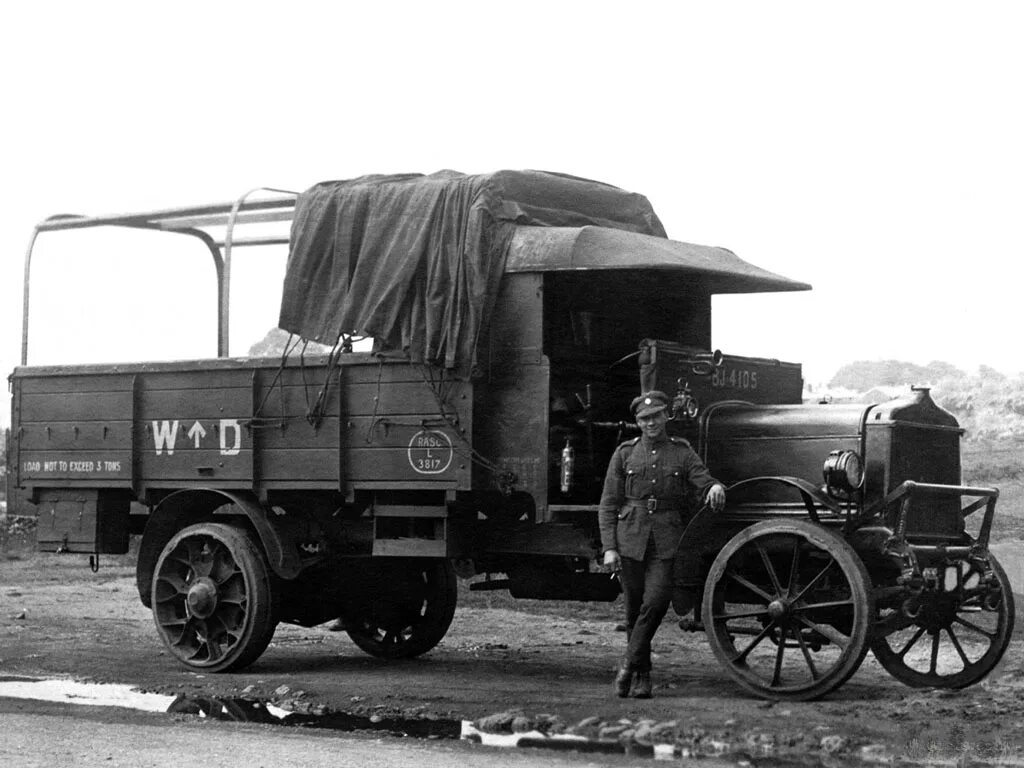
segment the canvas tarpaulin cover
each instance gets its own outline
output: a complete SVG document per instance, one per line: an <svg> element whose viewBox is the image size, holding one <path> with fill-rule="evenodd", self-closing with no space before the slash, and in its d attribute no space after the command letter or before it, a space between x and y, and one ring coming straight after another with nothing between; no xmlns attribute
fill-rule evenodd
<svg viewBox="0 0 1024 768"><path fill-rule="evenodd" d="M351 180L322 182L302 193L296 203L279 322L281 328L308 340L333 345L342 334L369 335L385 348L403 351L413 362L426 362L450 368L466 368L473 363L476 343L495 298L515 226L603 226L665 237L662 225L645 197L594 181L539 171L502 171L481 175L465 175L447 171L429 175L368 176Z"/></svg>

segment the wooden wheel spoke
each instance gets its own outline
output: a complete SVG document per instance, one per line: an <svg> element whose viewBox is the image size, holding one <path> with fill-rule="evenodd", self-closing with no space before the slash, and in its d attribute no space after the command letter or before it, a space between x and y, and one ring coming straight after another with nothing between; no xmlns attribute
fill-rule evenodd
<svg viewBox="0 0 1024 768"><path fill-rule="evenodd" d="M770 603L774 598L762 589L744 577L730 570L724 574L734 581Z"/></svg>
<svg viewBox="0 0 1024 768"><path fill-rule="evenodd" d="M733 663L745 663L746 658L754 649L758 645L766 638L775 625L773 622L762 629L745 649L733 658Z"/></svg>
<svg viewBox="0 0 1024 768"><path fill-rule="evenodd" d="M958 615L954 619L955 622L961 624L977 633L982 635L990 640L994 639L997 633L993 632L990 632L969 621Z"/></svg>
<svg viewBox="0 0 1024 768"><path fill-rule="evenodd" d="M818 680L820 676L813 659L808 648L801 632L797 631L793 634L795 634L800 648L813 680Z"/></svg>
<svg viewBox="0 0 1024 768"><path fill-rule="evenodd" d="M853 599L847 599L795 605L791 606L794 612L804 611L816 609L831 608L843 606L854 606Z"/></svg>
<svg viewBox="0 0 1024 768"><path fill-rule="evenodd" d="M836 563L835 559L830 559L829 563L805 585L797 595L792 598L793 603L801 600L805 594L811 590L825 575Z"/></svg>
<svg viewBox="0 0 1024 768"><path fill-rule="evenodd" d="M773 672L771 685L775 687L779 686L781 682L781 676L784 657L786 637L788 633L788 628L784 626L780 626L780 635L778 641L775 662Z"/></svg>
<svg viewBox="0 0 1024 768"><path fill-rule="evenodd" d="M798 566L800 547L800 539L794 536L793 543L793 551L791 561L789 579L787 591L787 595L793 595L797 588Z"/></svg>
<svg viewBox="0 0 1024 768"><path fill-rule="evenodd" d="M946 630L951 642L961 659L965 667L969 667L971 663L954 632L952 626L948 626Z"/></svg>
<svg viewBox="0 0 1024 768"><path fill-rule="evenodd" d="M774 567L766 551L760 541L755 541L755 545L767 573L777 596L783 595L783 590Z"/></svg>
<svg viewBox="0 0 1024 768"><path fill-rule="evenodd" d="M925 631L925 627L920 627L900 651L896 654L897 658L902 659L917 642L921 638Z"/></svg>
<svg viewBox="0 0 1024 768"><path fill-rule="evenodd" d="M712 620L716 622L728 622L729 620L745 618L762 618L768 615L766 607L754 610L720 614L712 614Z"/></svg>
<svg viewBox="0 0 1024 768"><path fill-rule="evenodd" d="M940 635L939 631L935 631L933 636L929 670L932 675L936 674L938 657L940 645Z"/></svg>

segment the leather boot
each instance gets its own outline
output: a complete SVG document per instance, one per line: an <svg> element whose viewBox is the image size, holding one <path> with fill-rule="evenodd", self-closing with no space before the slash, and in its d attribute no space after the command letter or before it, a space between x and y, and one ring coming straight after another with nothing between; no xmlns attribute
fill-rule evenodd
<svg viewBox="0 0 1024 768"><path fill-rule="evenodd" d="M650 671L636 671L630 692L631 697L645 699L652 698L652 684Z"/></svg>
<svg viewBox="0 0 1024 768"><path fill-rule="evenodd" d="M685 616L678 621L678 626L680 630L687 632L704 632L704 626L697 614Z"/></svg>
<svg viewBox="0 0 1024 768"><path fill-rule="evenodd" d="M622 698L629 696L634 674L632 670L628 665L624 663L619 668L616 674L614 682L614 688L617 695Z"/></svg>
<svg viewBox="0 0 1024 768"><path fill-rule="evenodd" d="M681 617L693 610L696 602L696 594L694 590L674 585L671 600L672 606L676 614Z"/></svg>

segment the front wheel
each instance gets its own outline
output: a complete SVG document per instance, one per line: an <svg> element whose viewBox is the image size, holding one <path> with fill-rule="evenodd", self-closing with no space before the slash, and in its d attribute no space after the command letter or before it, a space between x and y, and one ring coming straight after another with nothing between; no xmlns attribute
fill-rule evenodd
<svg viewBox="0 0 1024 768"><path fill-rule="evenodd" d="M857 670L867 651L870 621L874 613L869 578L861 559L846 541L820 526L806 521L767 520L740 531L720 551L713 563L705 586L702 615L706 633L716 657L737 683L756 695L775 700L808 700L818 698L839 687Z"/></svg>
<svg viewBox="0 0 1024 768"><path fill-rule="evenodd" d="M991 588L949 592L933 591L922 596L917 612L912 618L901 615L889 616L889 623L880 622L876 638L871 642L871 650L882 666L894 677L909 686L957 689L968 687L984 678L1001 659L1011 639L1014 622L1014 598L1009 580L995 557L990 555L989 560L995 582Z"/></svg>
<svg viewBox="0 0 1024 768"><path fill-rule="evenodd" d="M222 523L200 523L182 529L165 546L157 561L152 584L152 608L157 630L165 646L175 658L189 668L210 672L220 672L243 668L256 660L269 644L276 626L270 574L264 555L246 529Z"/></svg>

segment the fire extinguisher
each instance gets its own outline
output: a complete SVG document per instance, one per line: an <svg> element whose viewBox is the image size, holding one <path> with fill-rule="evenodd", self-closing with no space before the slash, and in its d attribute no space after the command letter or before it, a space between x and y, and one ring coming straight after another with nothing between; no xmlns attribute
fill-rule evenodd
<svg viewBox="0 0 1024 768"><path fill-rule="evenodd" d="M561 456L560 489L562 493L569 493L573 484L573 480L575 460L574 450L569 439L567 437L565 446L562 451Z"/></svg>

